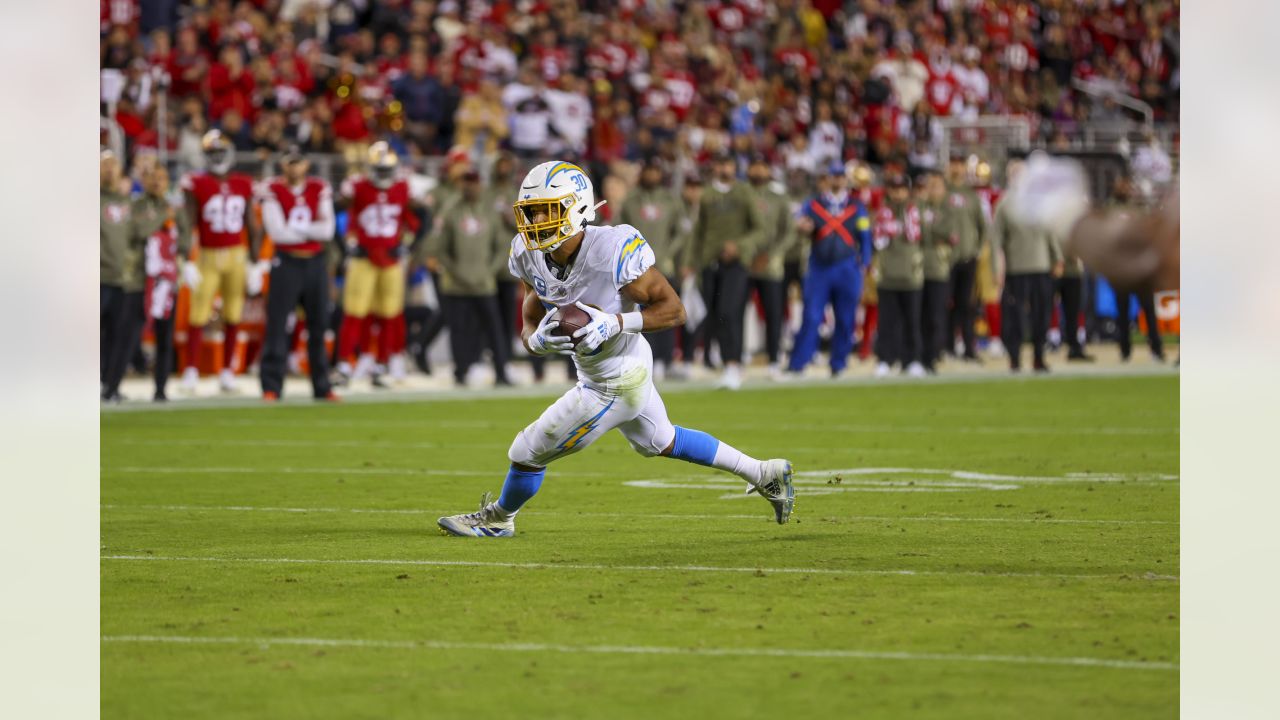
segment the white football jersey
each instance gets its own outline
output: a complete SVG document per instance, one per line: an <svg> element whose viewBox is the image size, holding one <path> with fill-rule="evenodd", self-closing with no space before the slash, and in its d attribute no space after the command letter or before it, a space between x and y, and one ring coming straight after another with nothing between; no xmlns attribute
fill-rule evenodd
<svg viewBox="0 0 1280 720"><path fill-rule="evenodd" d="M545 307L561 307L581 302L609 313L623 313L635 310L635 304L621 296L620 289L638 278L655 263L655 253L635 227L626 224L611 227L587 226L577 257L569 268L564 279L558 277L545 252L527 250L520 234L512 240L509 269L512 275L533 287ZM647 375L652 365L652 352L646 339L640 333L618 333L590 356L572 355L580 376L590 383L601 385L626 377L643 368Z"/></svg>

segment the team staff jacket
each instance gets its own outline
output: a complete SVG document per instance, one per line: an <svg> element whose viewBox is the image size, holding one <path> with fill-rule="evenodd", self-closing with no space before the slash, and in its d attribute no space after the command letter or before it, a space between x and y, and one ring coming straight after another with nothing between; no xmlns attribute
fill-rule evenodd
<svg viewBox="0 0 1280 720"><path fill-rule="evenodd" d="M871 220L864 207L847 193L835 194L823 193L804 202L800 210L800 216L811 220L814 227L812 234L811 262L817 262L823 265L831 265L855 256L861 268L870 266L873 252L873 240L871 230Z"/></svg>
<svg viewBox="0 0 1280 720"><path fill-rule="evenodd" d="M918 290L923 287L924 279L921 212L914 204L887 202L876 213L874 225L875 246L878 252L880 275L878 282L878 290Z"/></svg>
<svg viewBox="0 0 1280 720"><path fill-rule="evenodd" d="M640 186L628 194L619 214L620 223L634 226L652 247L657 259L659 271L668 277L675 277L677 261L683 251L686 241L684 203L675 193L665 188L646 189Z"/></svg>

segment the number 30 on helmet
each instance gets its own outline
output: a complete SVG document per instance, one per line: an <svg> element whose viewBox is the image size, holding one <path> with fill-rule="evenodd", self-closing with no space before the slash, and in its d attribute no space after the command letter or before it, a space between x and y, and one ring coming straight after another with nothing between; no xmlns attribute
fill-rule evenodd
<svg viewBox="0 0 1280 720"><path fill-rule="evenodd" d="M561 161L551 161L536 166L524 177L514 206L517 228L524 240L527 249L550 252L566 240L581 231L586 224L595 220L597 210L605 201L596 202L592 183L584 171L576 165Z"/></svg>

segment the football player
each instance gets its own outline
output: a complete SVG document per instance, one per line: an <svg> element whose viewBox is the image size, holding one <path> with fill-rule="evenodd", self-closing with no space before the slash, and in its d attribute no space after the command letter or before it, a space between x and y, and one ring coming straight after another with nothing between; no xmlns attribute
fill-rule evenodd
<svg viewBox="0 0 1280 720"><path fill-rule="evenodd" d="M264 344L260 375L264 401L277 401L282 394L291 336L286 327L288 315L302 302L306 318L308 361L314 396L316 400L333 401L338 397L331 391L324 337L329 315L329 278L325 253L335 233L335 217L331 187L327 181L308 174L310 162L295 144L280 157L282 174L260 185L258 189L265 228L276 249L271 271L271 282L267 302Z"/></svg>
<svg viewBox="0 0 1280 720"><path fill-rule="evenodd" d="M641 234L631 225L589 226L602 202L596 203L592 182L578 166L567 162L546 162L532 169L524 178L515 203L518 233L512 241L508 269L527 285L522 340L532 355L572 354L580 381L516 436L507 454L511 464L498 501L486 493L477 512L439 518L438 525L445 534L470 537L509 537L515 534L514 515L539 490L549 463L580 451L616 427L641 455L671 457L736 473L771 504L777 523L787 523L794 505L791 463L785 459L757 460L701 431L673 426L652 380L653 352L641 332L659 332L685 323L685 311L676 292L657 268L655 254ZM557 333L562 309L572 305L588 315L590 321L568 336Z"/></svg>
<svg viewBox="0 0 1280 720"><path fill-rule="evenodd" d="M344 319L339 333L338 382L344 384L356 377L361 377L373 367L372 359L362 355L357 370L353 370L350 360L374 323L379 327L377 353L378 363L388 368L393 380L403 379L406 369L403 351L406 343L404 314L406 278L404 234L413 232L416 224L408 180L398 177L399 159L386 142L377 142L370 147L367 160L368 175L346 179L341 188L342 203L349 208L349 224L356 241L346 268L343 302Z"/></svg>
<svg viewBox="0 0 1280 720"><path fill-rule="evenodd" d="M194 392L199 376L199 361L205 327L211 319L214 299L218 294L222 297L221 314L223 325L223 366L218 383L224 392L233 392L235 388L232 360L246 293L259 293L267 266L257 260L262 232L252 207L253 183L249 176L231 171L236 156L230 140L217 130L209 130L201 140L207 171L185 175L181 181L190 227L197 228L199 248L197 261L184 266L185 282L192 288L185 365L182 383L183 391Z"/></svg>

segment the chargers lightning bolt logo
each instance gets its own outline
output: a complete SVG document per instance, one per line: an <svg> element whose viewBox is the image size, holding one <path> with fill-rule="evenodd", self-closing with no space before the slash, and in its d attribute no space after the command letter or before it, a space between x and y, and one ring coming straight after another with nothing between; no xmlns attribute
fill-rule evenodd
<svg viewBox="0 0 1280 720"><path fill-rule="evenodd" d="M557 447L560 451L566 451L574 449L581 441L585 437L593 430L597 427L600 420L610 409L616 400L616 397L598 413L575 428Z"/></svg>

